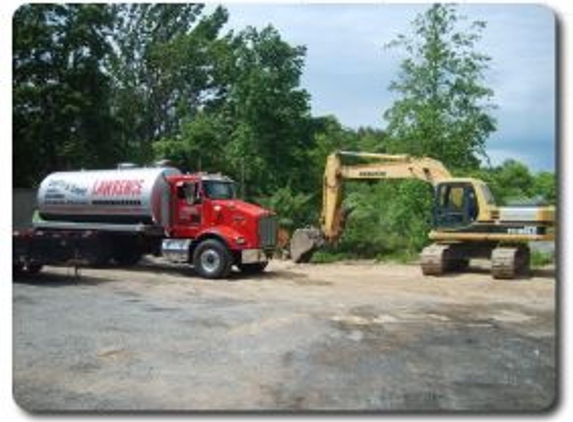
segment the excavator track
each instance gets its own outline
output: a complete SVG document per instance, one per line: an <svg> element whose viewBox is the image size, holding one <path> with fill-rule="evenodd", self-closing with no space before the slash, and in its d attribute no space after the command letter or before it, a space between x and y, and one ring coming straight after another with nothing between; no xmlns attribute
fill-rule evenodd
<svg viewBox="0 0 573 422"><path fill-rule="evenodd" d="M530 251L528 247L524 245L518 246L501 246L494 249L491 255L491 270L492 276L496 279L514 279L516 276L528 273L530 268Z"/></svg>
<svg viewBox="0 0 573 422"><path fill-rule="evenodd" d="M440 275L449 272L465 272L469 266L470 259L465 254L465 249L459 244L440 244L434 243L423 250L421 254L421 268L424 275Z"/></svg>
<svg viewBox="0 0 573 422"><path fill-rule="evenodd" d="M424 275L440 275L448 271L448 258L450 247L452 245L442 244L432 244L424 249L420 255L421 261L420 263L422 271Z"/></svg>

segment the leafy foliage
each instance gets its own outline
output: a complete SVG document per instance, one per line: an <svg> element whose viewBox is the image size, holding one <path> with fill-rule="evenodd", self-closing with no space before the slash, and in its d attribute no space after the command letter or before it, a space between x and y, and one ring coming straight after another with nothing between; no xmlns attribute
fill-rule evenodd
<svg viewBox="0 0 573 422"><path fill-rule="evenodd" d="M554 263L555 259L554 254L535 250L531 254L531 263L532 267L536 268L540 268Z"/></svg>
<svg viewBox="0 0 573 422"><path fill-rule="evenodd" d="M546 171L543 171L534 176L532 191L534 195L543 199L549 203L556 205L557 201L557 192L556 177L554 173Z"/></svg>
<svg viewBox="0 0 573 422"><path fill-rule="evenodd" d="M193 120L201 111L217 104L224 92L221 72L216 66L221 43L220 32L228 17L226 10L220 7L209 15L202 15L203 5L195 4L119 4L112 7L117 20L114 29L114 42L117 47L109 58L109 68L114 82L113 101L119 125L119 143L124 147L124 151L137 161L149 161L153 155L153 143L161 139L168 139L178 135L184 123Z"/></svg>
<svg viewBox="0 0 573 422"><path fill-rule="evenodd" d="M292 231L301 226L313 224L318 218L318 213L316 211L309 213L309 204L312 198L311 194L296 193L289 187L284 187L276 190L269 196L263 197L258 200L262 205L277 212L279 216L279 224L286 229Z"/></svg>
<svg viewBox="0 0 573 422"><path fill-rule="evenodd" d="M111 136L115 122L111 109L110 98L111 82L109 76L102 69L104 60L110 53L111 47L107 38L112 30L114 18L107 7L100 5L52 5L28 4L20 7L14 15L13 80L14 104L13 108L14 128L14 180L16 185L24 186L35 184L49 172L80 167L109 166L116 162L118 155L117 147Z"/></svg>
<svg viewBox="0 0 573 422"><path fill-rule="evenodd" d="M485 168L472 172L471 175L486 181L489 187L497 201L498 205L521 204L556 204L557 199L556 190L556 178L554 173L545 171L534 174L522 163L515 160L507 160L497 167Z"/></svg>
<svg viewBox="0 0 573 422"><path fill-rule="evenodd" d="M338 246L338 251L353 251L360 256L378 258L399 253L412 254L419 250L428 243L427 234L431 227L432 187L416 180L406 180L408 181L380 182L371 185L355 184L348 187L346 206L352 209L344 233Z"/></svg>
<svg viewBox="0 0 573 422"><path fill-rule="evenodd" d="M485 26L484 22L472 22L468 28L458 31L459 23L464 18L459 16L454 5L436 4L417 17L413 24L412 36L401 35L387 46L402 48L406 53L406 57L402 62L398 78L390 84L390 89L398 94L398 100L383 114L388 123L387 131L392 140L391 151L405 152L417 156L431 156L442 161L450 168L478 168L480 156L485 157L485 142L489 134L495 130L495 120L490 114L493 91L482 84L484 72L488 67L489 57L476 51L475 47Z"/></svg>
<svg viewBox="0 0 573 422"><path fill-rule="evenodd" d="M270 26L260 31L250 27L237 34L228 34L218 45L218 56L214 56L214 68L218 70L225 84L216 100L196 113L189 115L174 136L165 137L154 143L155 157L165 156L174 157L179 164L188 168L224 171L242 182L243 195L252 198L287 185L300 189L305 181L300 173L291 171L304 165L305 149L312 141L308 93L299 87L304 57L304 48L291 46L282 40L278 32Z"/></svg>
<svg viewBox="0 0 573 422"><path fill-rule="evenodd" d="M224 112L228 120L232 123L228 151L228 156L233 172L237 173L241 170L247 183L249 194L258 195L265 190L262 186L272 190L287 185L299 188L304 183L300 173L292 170L304 166L304 149L310 141L310 119L309 94L299 86L304 62L305 49L301 47L293 47L281 39L277 30L269 26L260 31L250 27L239 33L233 40L233 60L231 68L231 84L227 103Z"/></svg>

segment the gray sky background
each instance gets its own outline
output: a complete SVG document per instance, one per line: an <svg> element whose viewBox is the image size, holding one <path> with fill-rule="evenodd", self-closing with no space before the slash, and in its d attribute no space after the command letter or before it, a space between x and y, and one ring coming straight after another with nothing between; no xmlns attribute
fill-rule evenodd
<svg viewBox="0 0 573 422"><path fill-rule="evenodd" d="M225 4L231 14L227 29L242 29L249 25L260 28L272 23L288 43L307 46L306 64L301 84L310 92L313 116L333 114L347 127L370 126L384 129L383 113L392 103L394 98L387 88L396 77L402 53L396 49L384 49L384 45L401 33L407 34L416 15L426 9L427 4ZM556 70L555 19L552 10L541 6L524 4L515 5L482 4L478 5L459 5L459 12L470 20L482 20L488 23L477 49L492 57L485 83L495 91L494 103L500 107L493 112L498 121L498 131L488 139L487 150L494 166L511 157L524 162L534 170L554 170L556 135L555 114L555 74Z"/></svg>

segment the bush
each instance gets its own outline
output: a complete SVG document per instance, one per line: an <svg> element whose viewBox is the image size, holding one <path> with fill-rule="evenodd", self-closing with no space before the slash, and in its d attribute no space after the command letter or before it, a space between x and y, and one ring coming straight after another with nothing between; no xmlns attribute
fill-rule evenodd
<svg viewBox="0 0 573 422"><path fill-rule="evenodd" d="M352 211L348 217L345 230L336 249L337 252L348 253L365 258L372 258L382 260L388 258L403 260L416 256L419 251L429 243L428 234L431 228L432 188L420 181L386 182L371 185L349 185L345 203Z"/></svg>
<svg viewBox="0 0 573 422"><path fill-rule="evenodd" d="M532 251L531 254L531 266L536 268L545 266L554 263L554 257L552 253L543 252L539 251Z"/></svg>
<svg viewBox="0 0 573 422"><path fill-rule="evenodd" d="M279 218L279 225L292 232L297 228L312 224L316 224L317 218L316 207L312 201L312 194L294 193L290 187L276 189L270 196L259 198L255 201L259 203L263 206L276 212Z"/></svg>

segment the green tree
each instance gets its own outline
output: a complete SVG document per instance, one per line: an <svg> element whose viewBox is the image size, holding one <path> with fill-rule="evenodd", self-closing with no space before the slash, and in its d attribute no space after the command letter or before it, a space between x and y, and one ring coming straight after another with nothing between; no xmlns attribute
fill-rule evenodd
<svg viewBox="0 0 573 422"><path fill-rule="evenodd" d="M387 131L392 140L392 151L422 156L428 155L440 160L452 168L478 168L480 157L486 157L485 142L490 133L495 130L496 125L491 113L493 91L484 85L483 76L490 58L476 50L476 44L480 39L485 23L476 21L471 23L468 28L459 29L461 18L454 5L434 4L413 21L412 36L400 35L386 47L402 48L407 57L402 61L397 79L390 84L390 90L395 92L398 97L392 106L383 114L388 123Z"/></svg>
<svg viewBox="0 0 573 422"><path fill-rule="evenodd" d="M533 189L534 179L526 165L515 160L506 160L498 167L494 169L493 173L497 187L501 190L500 198L503 202L514 201L524 201L533 196Z"/></svg>
<svg viewBox="0 0 573 422"><path fill-rule="evenodd" d="M312 146L309 94L299 86L304 63L305 48L300 46L292 46L283 40L276 29L270 26L260 30L249 27L237 34L232 43L232 56L229 70L230 80L228 91L228 98L224 113L232 125L227 151L233 173L242 172L251 194L256 195L285 186L290 186L296 190L308 184L304 173L296 170L306 166L306 149Z"/></svg>
<svg viewBox="0 0 573 422"><path fill-rule="evenodd" d="M546 201L552 204L556 204L557 200L557 193L556 178L554 172L542 171L534 176L533 189L533 193L538 196L542 198Z"/></svg>
<svg viewBox="0 0 573 422"><path fill-rule="evenodd" d="M178 133L170 138L162 138L153 144L154 155L157 159L168 157L178 168L188 171L223 171L226 165L226 159L224 151L226 141L226 128L218 116L205 113L197 113L193 119L183 124Z"/></svg>
<svg viewBox="0 0 573 422"><path fill-rule="evenodd" d="M258 201L264 206L275 211L279 217L279 223L281 227L285 228L291 232L297 228L306 225L315 223L318 218L318 208L310 206L312 195L299 192L296 192L287 185L268 194L264 197L259 198Z"/></svg>
<svg viewBox="0 0 573 422"><path fill-rule="evenodd" d="M114 123L109 101L110 79L103 70L104 59L111 50L109 38L114 18L106 6L98 5L52 5L28 4L20 7L13 17L14 37L13 51L14 185L19 186L33 186L49 172L71 168L104 166L111 165L117 157L113 136Z"/></svg>
<svg viewBox="0 0 573 422"><path fill-rule="evenodd" d="M319 195L319 185L315 186L310 182L308 172L299 170L308 166L308 153L314 144L313 135L320 125L310 117L309 95L300 85L305 52L304 48L290 45L282 39L276 29L269 27L260 30L249 28L237 33L231 32L212 44L211 69L214 78L221 86L215 99L188 116L180 125L179 130L154 142L153 149L156 157L167 157L174 160L180 167L193 170L222 171L241 183L241 196L270 204L280 212L286 225L291 226L309 222L311 211L309 199Z"/></svg>
<svg viewBox="0 0 573 422"><path fill-rule="evenodd" d="M554 172L542 171L534 175L526 165L513 159L505 160L501 165L490 168L482 168L476 171L472 171L470 175L483 180L487 183L495 198L498 205L540 203L546 203L555 204L557 199L556 179Z"/></svg>
<svg viewBox="0 0 573 422"><path fill-rule="evenodd" d="M351 151L360 149L358 142L359 138L354 130L343 127L335 116L327 116L314 119L314 138L313 147L309 149L307 153L309 166L308 164L309 180L313 181L311 186L315 186L317 198L321 198L321 192L322 180L327 156L337 150L347 150Z"/></svg>
<svg viewBox="0 0 573 422"><path fill-rule="evenodd" d="M373 152L386 153L388 150L388 136L386 131L369 127L360 127L357 131L356 135L358 139L358 149L365 151Z"/></svg>
<svg viewBox="0 0 573 422"><path fill-rule="evenodd" d="M113 105L121 130L121 144L125 154L138 161L145 162L153 157L153 143L161 139L170 139L180 134L183 125L193 120L201 112L219 101L224 92L224 82L219 80L216 58L221 41L220 32L228 17L227 11L221 7L216 8L211 14L203 15L203 4L120 4L112 6L118 19L114 31L115 53L107 63L114 81Z"/></svg>

